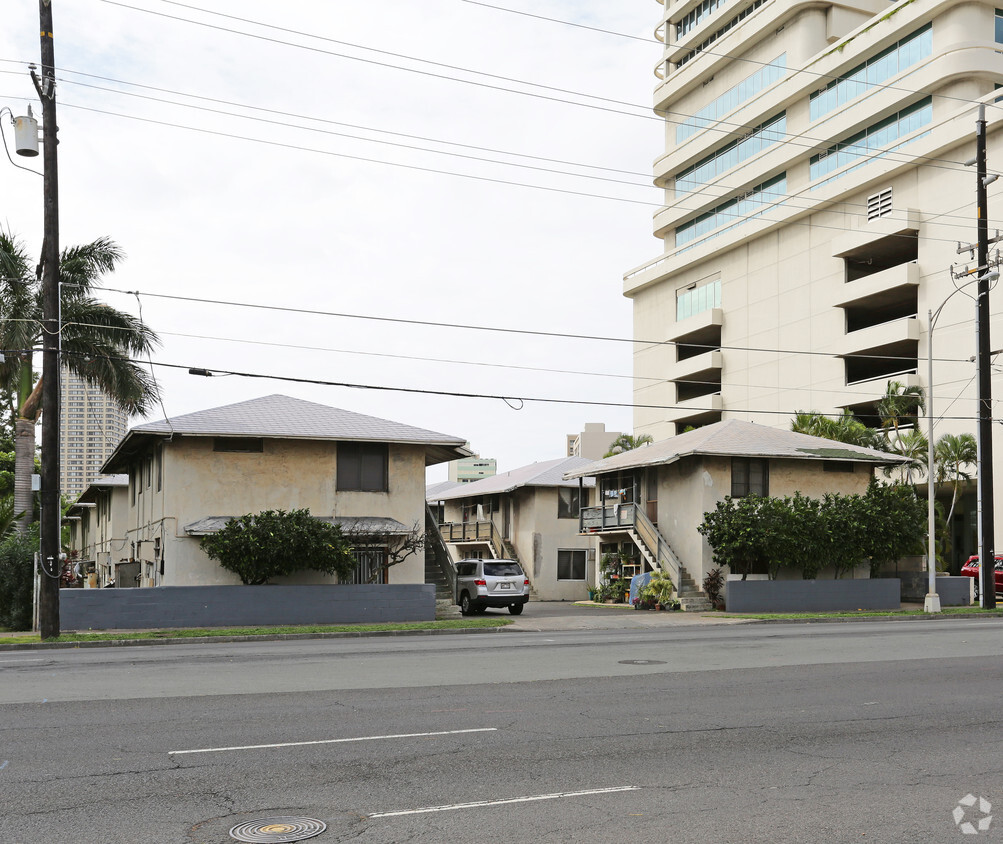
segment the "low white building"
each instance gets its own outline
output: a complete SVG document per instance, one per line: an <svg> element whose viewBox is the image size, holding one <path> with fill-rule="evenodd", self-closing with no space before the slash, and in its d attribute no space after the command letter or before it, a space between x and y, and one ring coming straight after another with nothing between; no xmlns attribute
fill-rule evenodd
<svg viewBox="0 0 1003 844"><path fill-rule="evenodd" d="M390 536L425 527L425 467L469 455L464 439L281 395L273 395L140 425L130 430L105 465L104 471L128 474L126 529L128 556L138 564L140 586L236 584L240 580L201 551L200 537L220 529L230 518L266 510L308 509L311 514L351 529L362 523ZM387 572L389 583L424 583L424 559L416 553ZM328 576L305 571L285 582L331 582ZM371 566L380 549L368 549L360 565Z"/></svg>

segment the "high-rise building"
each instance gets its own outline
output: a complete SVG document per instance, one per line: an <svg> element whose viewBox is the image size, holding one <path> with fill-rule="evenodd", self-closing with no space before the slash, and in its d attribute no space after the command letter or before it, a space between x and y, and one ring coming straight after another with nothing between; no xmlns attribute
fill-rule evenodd
<svg viewBox="0 0 1003 844"><path fill-rule="evenodd" d="M567 455L587 458L593 460L601 460L609 450L614 442L621 436L621 432L611 431L606 431L604 423L585 423L583 432L566 435L567 447Z"/></svg>
<svg viewBox="0 0 1003 844"><path fill-rule="evenodd" d="M97 387L89 385L80 377L65 369L62 372L60 408L60 484L62 495L75 500L91 482L100 475L101 466L125 434L128 426L128 415Z"/></svg>
<svg viewBox="0 0 1003 844"><path fill-rule="evenodd" d="M448 480L455 483L467 483L494 476L497 472L497 461L493 458L484 458L476 455L448 462Z"/></svg>
<svg viewBox="0 0 1003 844"><path fill-rule="evenodd" d="M654 163L655 182L665 190L663 207L654 215L654 233L662 245L656 257L624 275L624 293L632 300L635 330L635 344L635 432L661 439L716 420L733 417L786 428L798 409L837 414L847 408L868 424L878 425L876 404L892 380L933 393L938 420L934 435L976 431L975 328L975 253L963 247L977 240L974 158L979 103L987 109L989 174L1003 170L1003 103L1003 13L990 3L935 0L800 2L793 0L666 0L656 32L666 46L656 69L655 112L665 118L665 151ZM1003 213L1002 181L989 186L988 213L991 238ZM936 324L932 386L925 369L930 340L929 315L949 299ZM992 291L993 349L1003 345L1003 327L998 322L1003 290Z"/></svg>

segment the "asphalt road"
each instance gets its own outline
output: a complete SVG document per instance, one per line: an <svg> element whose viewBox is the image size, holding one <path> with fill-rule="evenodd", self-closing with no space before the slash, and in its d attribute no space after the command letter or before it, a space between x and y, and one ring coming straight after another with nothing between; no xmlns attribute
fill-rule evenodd
<svg viewBox="0 0 1003 844"><path fill-rule="evenodd" d="M0 844L116 844L222 844L235 824L264 817L293 816L323 820L329 827L315 842L581 841L586 842L918 842L1003 840L1003 817L975 836L963 834L952 813L967 794L977 798L958 823L987 824L978 797L1003 809L1003 760L996 748L1000 732L1003 625L996 619L811 625L671 626L637 630L599 630L0 653Z"/></svg>

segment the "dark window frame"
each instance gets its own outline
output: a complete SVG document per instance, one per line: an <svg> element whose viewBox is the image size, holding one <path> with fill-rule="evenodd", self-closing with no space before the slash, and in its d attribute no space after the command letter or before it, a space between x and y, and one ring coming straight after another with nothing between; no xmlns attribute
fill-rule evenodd
<svg viewBox="0 0 1003 844"><path fill-rule="evenodd" d="M339 442L337 446L336 489L340 492L358 491L365 492L389 492L388 468L389 464L389 448L387 443L371 442Z"/></svg>
<svg viewBox="0 0 1003 844"><path fill-rule="evenodd" d="M214 437L213 442L213 451L219 453L263 453L263 438L259 437Z"/></svg>
<svg viewBox="0 0 1003 844"><path fill-rule="evenodd" d="M581 506L581 494L582 490L577 487L558 487L558 498L557 519L578 519L580 514Z"/></svg>
<svg viewBox="0 0 1003 844"><path fill-rule="evenodd" d="M732 461L731 474L731 496L736 499L750 495L757 495L761 497L769 497L769 460L765 458L753 458L733 457Z"/></svg>
<svg viewBox="0 0 1003 844"><path fill-rule="evenodd" d="M588 555L586 549L558 549L557 572L557 580L561 582L580 582L586 580ZM581 577L575 576L580 571Z"/></svg>

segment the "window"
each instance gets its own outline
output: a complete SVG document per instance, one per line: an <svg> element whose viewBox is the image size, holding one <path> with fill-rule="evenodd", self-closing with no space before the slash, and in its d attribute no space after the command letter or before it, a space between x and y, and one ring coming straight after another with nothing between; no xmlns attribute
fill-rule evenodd
<svg viewBox="0 0 1003 844"><path fill-rule="evenodd" d="M558 519L578 519L581 505L580 494L581 490L577 487L562 487L558 489Z"/></svg>
<svg viewBox="0 0 1003 844"><path fill-rule="evenodd" d="M787 62L787 53L781 53L768 64L743 79L736 85L728 89L718 97L705 105L691 117L688 117L676 126L676 144L682 144L686 138L696 133L701 129L713 123L772 84L786 72Z"/></svg>
<svg viewBox="0 0 1003 844"><path fill-rule="evenodd" d="M917 32L854 68L810 96L810 120L815 120L835 110L854 98L879 85L900 72L930 56L932 52L932 28L929 24ZM996 21L997 42L1000 41L1001 24L998 11Z"/></svg>
<svg viewBox="0 0 1003 844"><path fill-rule="evenodd" d="M753 129L748 135L721 148L695 165L676 174L675 184L678 195L694 191L702 185L715 179L728 170L761 153L769 147L783 140L786 134L786 117L784 112L778 116Z"/></svg>
<svg viewBox="0 0 1003 844"><path fill-rule="evenodd" d="M690 317L721 306L721 282L719 278L711 281L691 285L678 291L676 295L676 320L681 321Z"/></svg>
<svg viewBox="0 0 1003 844"><path fill-rule="evenodd" d="M898 140L931 123L933 118L931 98L927 97L810 158L809 179L815 180L856 161L865 164L898 148L908 141L892 146Z"/></svg>
<svg viewBox="0 0 1003 844"><path fill-rule="evenodd" d="M826 460L823 465L825 472L846 473L853 473L855 469L855 464L851 461L846 461Z"/></svg>
<svg viewBox="0 0 1003 844"><path fill-rule="evenodd" d="M764 497L769 496L769 481L768 460L764 458L732 458L732 474L731 493L732 497L743 497L747 495L756 495Z"/></svg>
<svg viewBox="0 0 1003 844"><path fill-rule="evenodd" d="M250 437L215 437L213 443L213 452L241 453L263 453L263 439Z"/></svg>
<svg viewBox="0 0 1003 844"><path fill-rule="evenodd" d="M694 58L701 52L736 26L745 18L765 4L768 0L754 0L751 4L726 23L697 46L682 56L676 66L681 67Z"/></svg>
<svg viewBox="0 0 1003 844"><path fill-rule="evenodd" d="M995 43L1003 43L1003 11L997 9L995 12Z"/></svg>
<svg viewBox="0 0 1003 844"><path fill-rule="evenodd" d="M353 550L357 562L355 570L352 576L352 583L358 585L387 582L386 555L386 548L362 548Z"/></svg>
<svg viewBox="0 0 1003 844"><path fill-rule="evenodd" d="M558 565L557 580L562 581L584 581L586 577L586 549L559 549L558 554Z"/></svg>
<svg viewBox="0 0 1003 844"><path fill-rule="evenodd" d="M676 25L676 32L677 40L682 38L690 31L695 28L708 17L725 4L728 0L704 0L701 4L682 17Z"/></svg>
<svg viewBox="0 0 1003 844"><path fill-rule="evenodd" d="M163 446L159 446L156 453L156 472L157 480L156 487L157 491L162 491L163 471Z"/></svg>
<svg viewBox="0 0 1003 844"><path fill-rule="evenodd" d="M727 224L731 224L729 228L743 224L763 213L767 206L783 199L786 192L786 173L750 189L742 196L731 199L677 227L675 236L676 246L682 245Z"/></svg>
<svg viewBox="0 0 1003 844"><path fill-rule="evenodd" d="M365 443L344 442L338 443L337 456L337 491L359 491L388 492L388 447L386 443Z"/></svg>

